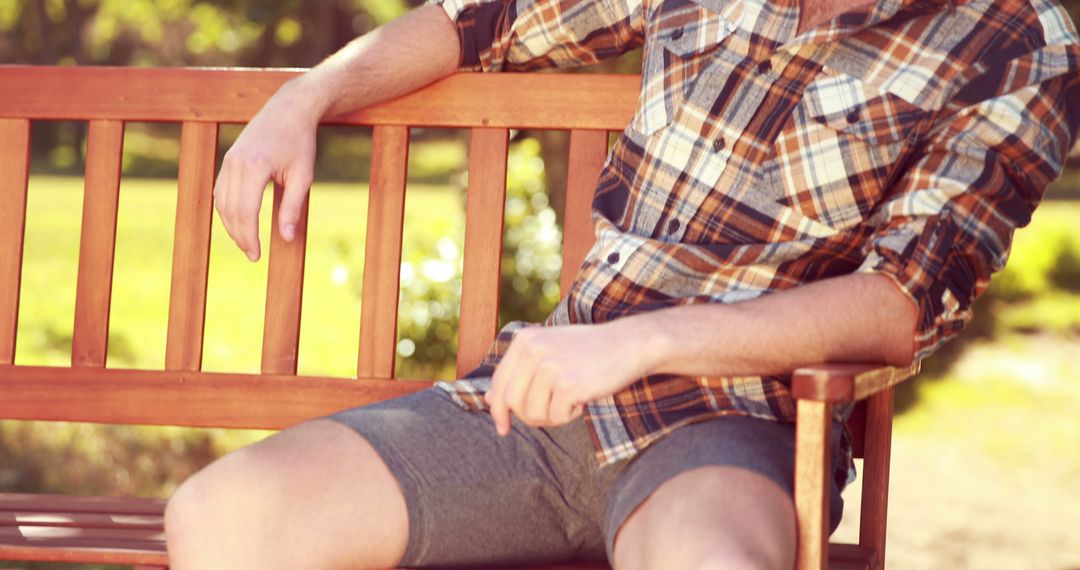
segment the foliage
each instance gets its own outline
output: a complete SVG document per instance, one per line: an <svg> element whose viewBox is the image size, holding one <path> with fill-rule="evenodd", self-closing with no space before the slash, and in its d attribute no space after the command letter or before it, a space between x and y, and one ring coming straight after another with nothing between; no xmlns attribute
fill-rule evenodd
<svg viewBox="0 0 1080 570"><path fill-rule="evenodd" d="M544 164L539 143L534 139L526 138L511 145L508 158L507 193L500 284L499 318L502 323L514 320L542 321L559 300L558 280L561 270L561 229L557 226L555 212L549 207ZM463 261L464 225L456 215L440 218L434 225L430 234L408 248L402 263L398 353L400 374L405 377L452 378L454 374Z"/></svg>

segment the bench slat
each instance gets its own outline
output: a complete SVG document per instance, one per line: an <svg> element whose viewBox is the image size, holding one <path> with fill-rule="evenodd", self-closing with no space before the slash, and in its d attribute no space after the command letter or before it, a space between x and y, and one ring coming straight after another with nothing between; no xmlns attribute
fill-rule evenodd
<svg viewBox="0 0 1080 570"><path fill-rule="evenodd" d="M563 262L560 281L563 294L568 290L586 255L596 239L591 217L591 205L597 182L608 151L608 135L607 131L583 130L572 130L570 140L563 238Z"/></svg>
<svg viewBox="0 0 1080 570"><path fill-rule="evenodd" d="M166 565L165 547L162 535L165 501L157 499L108 497L77 497L57 495L17 494L0 494L0 559L105 563ZM829 544L829 568L836 570L866 570L876 557L873 549L851 544ZM43 522L16 526L5 519L12 507L25 510L26 516L60 517L85 523L81 526ZM571 562L567 563L532 567L541 570L607 570L606 564ZM106 519L113 522L101 527L100 522ZM34 538L25 538L24 532ZM17 527L23 532L14 532Z"/></svg>
<svg viewBox="0 0 1080 570"><path fill-rule="evenodd" d="M184 123L182 129L172 275L165 367L169 370L197 370L201 369L205 317L207 284L213 205L213 188L218 140L218 125L214 123L190 123Z"/></svg>
<svg viewBox="0 0 1080 570"><path fill-rule="evenodd" d="M301 316L308 208L310 197L306 198L296 227L294 240L290 243L285 241L278 230L278 215L284 189L280 184L275 184L265 313L261 371L266 374L296 374Z"/></svg>
<svg viewBox="0 0 1080 570"><path fill-rule="evenodd" d="M485 355L494 337L498 323L499 286L504 218L509 133L507 129L474 128L471 134L469 176L466 204L466 225L457 364L457 374L459 378L477 366Z"/></svg>
<svg viewBox="0 0 1080 570"><path fill-rule="evenodd" d="M3 205L0 209L0 364L10 364L14 362L17 329L26 211L29 164L30 124L26 119L0 119L0 201Z"/></svg>
<svg viewBox="0 0 1080 570"><path fill-rule="evenodd" d="M0 526L0 539L23 539L30 543L58 539L64 540L95 541L103 539L115 539L136 542L159 540L164 541L164 528L149 529L129 528L89 528L48 526L28 524L16 526Z"/></svg>
<svg viewBox="0 0 1080 570"><path fill-rule="evenodd" d="M0 418L9 419L235 428L280 429L343 409L405 395L429 387L431 382L365 379L170 371L14 366L0 366Z"/></svg>
<svg viewBox="0 0 1080 570"><path fill-rule="evenodd" d="M130 515L143 515L150 516L163 514L165 500L131 497L81 496L50 494L34 494L0 493L0 512L31 511L39 513L68 513Z"/></svg>
<svg viewBox="0 0 1080 570"><path fill-rule="evenodd" d="M267 70L0 66L0 117L59 120L120 119L131 121L198 121L234 123L247 123L270 97L285 81L299 74L300 70ZM620 131L629 123L636 106L640 83L638 75L482 73L459 73L415 93L332 120L334 124L393 125L458 128L493 127L543 129L579 128ZM499 97L477 96L484 93L499 93Z"/></svg>
<svg viewBox="0 0 1080 570"><path fill-rule="evenodd" d="M379 126L373 129L373 148L364 267L360 338L357 377L392 378L394 374L404 206L409 145L409 127Z"/></svg>
<svg viewBox="0 0 1080 570"><path fill-rule="evenodd" d="M32 542L20 539L10 539L0 538L0 559L5 560L102 564L152 565L165 567L169 564L163 541L159 547L144 541L108 540L53 539L48 541Z"/></svg>
<svg viewBox="0 0 1080 570"><path fill-rule="evenodd" d="M73 513L45 513L18 511L6 512L0 511L0 527L9 527L26 525L74 528L136 528L161 530L163 526L163 519L159 516L121 515Z"/></svg>
<svg viewBox="0 0 1080 570"><path fill-rule="evenodd" d="M117 213L124 128L124 122L111 120L90 121L88 135L85 183L74 328L72 346L72 366L104 367L106 361L115 246Z"/></svg>

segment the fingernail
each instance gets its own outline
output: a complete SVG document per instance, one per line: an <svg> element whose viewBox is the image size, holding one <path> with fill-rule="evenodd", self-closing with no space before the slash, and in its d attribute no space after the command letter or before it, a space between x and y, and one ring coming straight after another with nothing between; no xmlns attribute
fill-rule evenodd
<svg viewBox="0 0 1080 570"><path fill-rule="evenodd" d="M290 242L294 240L295 234L295 229L296 229L294 224L289 224L284 227L283 232L283 236L285 240Z"/></svg>
<svg viewBox="0 0 1080 570"><path fill-rule="evenodd" d="M257 260L257 256L254 252L250 251L246 253L249 260L253 262Z"/></svg>

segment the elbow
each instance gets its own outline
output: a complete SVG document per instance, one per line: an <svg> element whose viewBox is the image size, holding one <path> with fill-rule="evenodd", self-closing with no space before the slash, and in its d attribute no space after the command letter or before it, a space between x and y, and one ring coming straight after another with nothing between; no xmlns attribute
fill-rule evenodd
<svg viewBox="0 0 1080 570"><path fill-rule="evenodd" d="M887 365L902 368L911 365L915 359L915 352L911 336L906 341L897 343L894 346L890 346L888 350L883 353L882 358Z"/></svg>
<svg viewBox="0 0 1080 570"><path fill-rule="evenodd" d="M896 325L888 327L888 332L883 340L882 360L888 365L898 367L905 367L910 365L914 362L916 354L916 334L918 322L918 308L910 298L897 292L897 301L894 305L896 318L890 321Z"/></svg>
<svg viewBox="0 0 1080 570"><path fill-rule="evenodd" d="M916 341L920 310L915 300L901 289L893 280L881 275L875 275L877 291L875 295L878 305L877 322L883 325L878 327L879 335L876 334L878 358L887 365L898 367L906 367L913 363L917 354Z"/></svg>

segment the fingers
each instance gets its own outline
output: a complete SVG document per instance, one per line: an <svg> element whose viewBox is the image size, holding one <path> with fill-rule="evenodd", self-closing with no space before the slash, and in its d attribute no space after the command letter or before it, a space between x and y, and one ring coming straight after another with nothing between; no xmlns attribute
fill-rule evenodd
<svg viewBox="0 0 1080 570"><path fill-rule="evenodd" d="M216 208L227 232L240 249L245 252L250 260L255 261L260 257L260 246L258 234L258 219L264 191L271 174L269 167L265 162L257 159L239 160L228 154L224 161L214 191Z"/></svg>
<svg viewBox="0 0 1080 570"><path fill-rule="evenodd" d="M542 338L544 331L520 331L515 338L493 376L491 390L485 395L497 431L502 435L509 434L511 413L527 425L539 427L566 424L582 413L577 394L580 390L574 372L560 354L553 354L550 346Z"/></svg>
<svg viewBox="0 0 1080 570"><path fill-rule="evenodd" d="M568 423L581 415L583 410L583 406L577 402L573 395L573 390L568 387L562 386L557 386L553 389L547 413L547 416L552 424L557 425Z"/></svg>
<svg viewBox="0 0 1080 570"><path fill-rule="evenodd" d="M549 415L550 405L553 398L553 389L558 370L556 365L550 362L545 362L537 366L526 393L521 396L519 400L510 402L511 409L528 424L537 426L544 425L554 425L559 423Z"/></svg>
<svg viewBox="0 0 1080 570"><path fill-rule="evenodd" d="M510 410L504 395L505 390L516 376L515 369L516 354L511 348L497 367L492 379L492 387L484 397L490 407L490 411L497 433L504 436L510 432Z"/></svg>
<svg viewBox="0 0 1080 570"><path fill-rule="evenodd" d="M278 230L283 239L290 242L295 238L296 228L302 213L302 209L313 179L310 169L298 168L293 169L285 178L284 190L278 214Z"/></svg>

